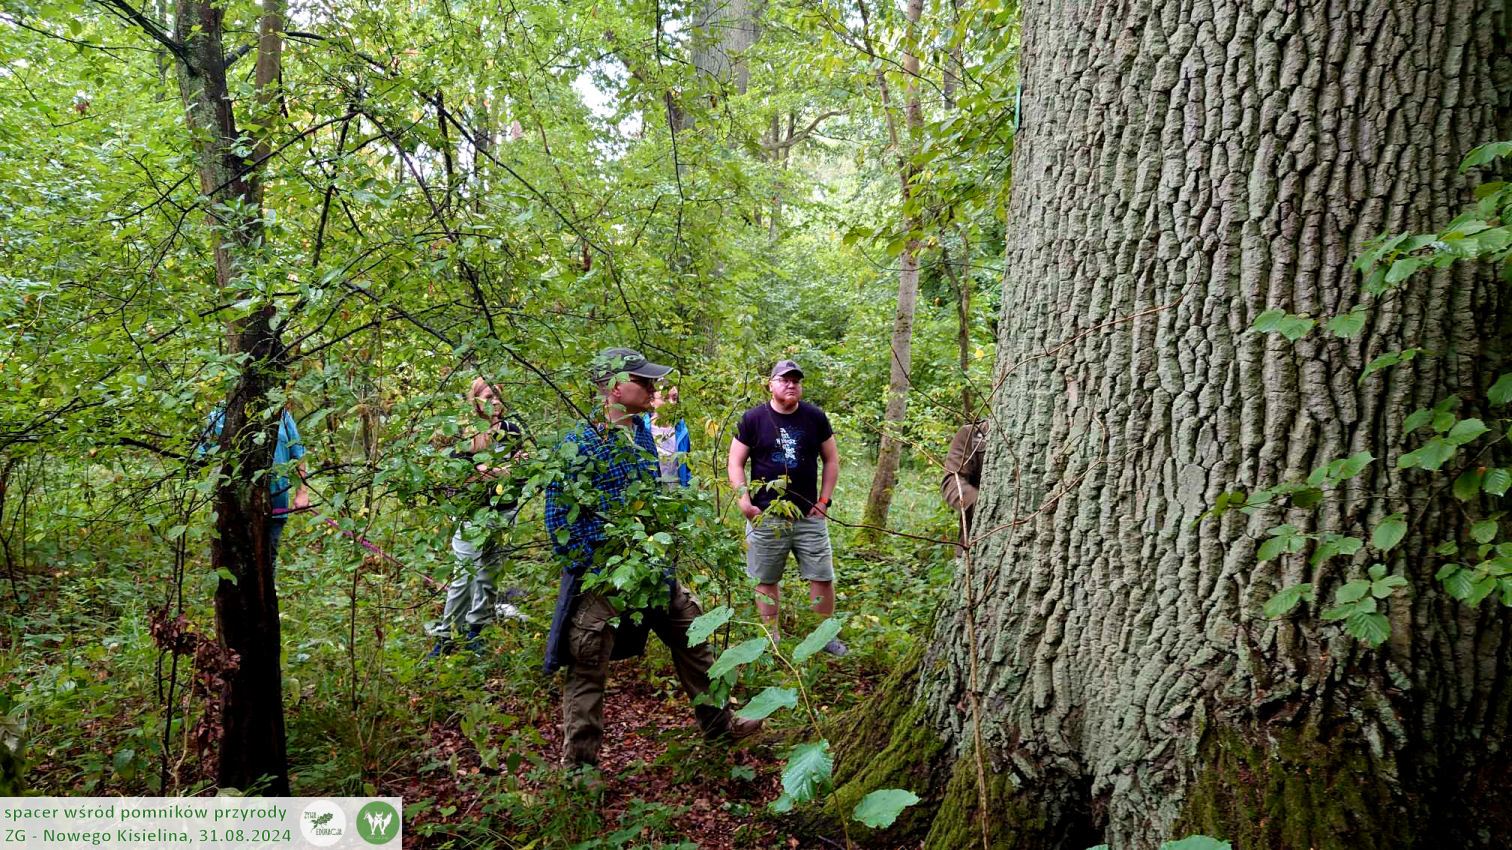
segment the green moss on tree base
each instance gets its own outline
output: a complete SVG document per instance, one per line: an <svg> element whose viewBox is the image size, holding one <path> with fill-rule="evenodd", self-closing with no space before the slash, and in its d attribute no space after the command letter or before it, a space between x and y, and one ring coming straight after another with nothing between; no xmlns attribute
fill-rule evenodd
<svg viewBox="0 0 1512 850"><path fill-rule="evenodd" d="M821 814L803 820L807 831L827 833L839 832L839 818L849 818L856 805L867 793L884 788L901 788L917 794L922 802L904 810L891 828L876 831L850 820L851 839L862 845L883 844L890 846L919 839L928 829L946 767L942 741L927 727L922 704L915 704L914 696L924 649L920 643L910 651L878 689L874 698L845 715L826 732L834 750L836 791L826 801Z"/></svg>
<svg viewBox="0 0 1512 850"><path fill-rule="evenodd" d="M974 754L968 751L955 761L943 797L939 803L923 846L928 850L953 850L983 846L983 834L979 814L982 801ZM1011 779L1007 774L995 772L990 763L986 767L988 822L988 838L992 850L1015 850L1039 845L1046 829L1044 809L1025 805L1015 795Z"/></svg>
<svg viewBox="0 0 1512 850"><path fill-rule="evenodd" d="M1328 739L1312 728L1269 726L1252 732L1214 724L1205 733L1199 747L1196 779L1174 834L1197 833L1223 837L1237 848L1314 848L1318 850L1419 847L1408 804L1394 792L1386 767L1371 757L1357 729L1339 729Z"/></svg>

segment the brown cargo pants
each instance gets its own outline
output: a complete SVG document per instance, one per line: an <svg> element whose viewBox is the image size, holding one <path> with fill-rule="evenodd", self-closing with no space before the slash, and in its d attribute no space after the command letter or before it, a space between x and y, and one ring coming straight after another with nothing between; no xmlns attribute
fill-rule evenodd
<svg viewBox="0 0 1512 850"><path fill-rule="evenodd" d="M608 602L599 594L587 593L581 597L570 622L569 643L573 659L563 689L564 752L562 761L566 766L597 765L603 734L603 699L616 630L611 624L615 614ZM676 674L690 701L709 690L708 670L716 658L708 643L689 648L687 638L688 627L703 611L678 582L673 582L671 601L667 608L643 611L645 622L671 652ZM717 736L728 728L732 710L708 705L694 705L694 713L705 736Z"/></svg>

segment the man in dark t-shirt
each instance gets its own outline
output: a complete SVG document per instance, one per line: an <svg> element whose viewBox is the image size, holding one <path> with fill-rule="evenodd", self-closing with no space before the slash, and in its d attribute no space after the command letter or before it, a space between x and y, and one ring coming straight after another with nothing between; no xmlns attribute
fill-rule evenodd
<svg viewBox="0 0 1512 850"><path fill-rule="evenodd" d="M779 629L779 584L790 551L797 560L801 577L809 581L814 610L827 617L834 611L833 558L826 513L838 478L839 458L833 431L823 410L802 400L803 372L793 360L781 360L772 368L768 385L772 398L744 413L729 452L727 471L732 488L740 495L739 505L747 520L747 573L756 580L757 606L763 620L775 630ZM848 650L837 638L824 647L830 654L843 655ZM748 458L752 469L748 488L745 468ZM822 483L819 474L819 460L823 460Z"/></svg>

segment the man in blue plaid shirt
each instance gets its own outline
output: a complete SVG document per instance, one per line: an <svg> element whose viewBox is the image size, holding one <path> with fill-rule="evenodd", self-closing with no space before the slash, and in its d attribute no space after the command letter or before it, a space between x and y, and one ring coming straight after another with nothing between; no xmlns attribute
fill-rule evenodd
<svg viewBox="0 0 1512 850"><path fill-rule="evenodd" d="M589 372L603 400L602 420L582 424L567 435L558 453L571 443L578 459L574 495L560 482L552 482L546 493L545 524L554 549L564 561L557 604L547 641L545 671L550 674L564 666L569 668L563 691L564 764L570 767L597 766L603 734L603 698L610 660L641 653L646 633L620 617L603 595L582 589L583 575L592 568L595 549L603 542L604 517L623 505L627 489L636 481L655 483L658 464L655 443L639 415L650 410L657 380L672 371L631 349L612 348L598 354ZM709 690L708 670L715 658L707 643L688 647L687 628L703 611L675 578L669 575L670 600L666 606L642 610L642 627L656 633L671 653L678 678L691 701ZM706 737L743 739L759 731L763 722L736 718L728 706L695 705L694 712Z"/></svg>

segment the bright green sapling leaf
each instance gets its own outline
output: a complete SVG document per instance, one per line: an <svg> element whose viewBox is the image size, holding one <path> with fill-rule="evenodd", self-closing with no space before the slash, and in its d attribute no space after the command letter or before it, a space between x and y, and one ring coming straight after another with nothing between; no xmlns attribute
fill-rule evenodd
<svg viewBox="0 0 1512 850"><path fill-rule="evenodd" d="M786 796L799 803L807 802L815 798L830 779L833 765L828 742L823 740L814 743L799 744L792 751L782 775L782 785Z"/></svg>
<svg viewBox="0 0 1512 850"><path fill-rule="evenodd" d="M767 717L775 711L781 708L792 708L798 704L798 695L796 690L772 686L765 689L735 714L740 717L746 719L762 719Z"/></svg>
<svg viewBox="0 0 1512 850"><path fill-rule="evenodd" d="M1490 543L1496 536L1498 529L1497 518L1488 518L1473 523L1470 531L1472 539L1481 544Z"/></svg>
<svg viewBox="0 0 1512 850"><path fill-rule="evenodd" d="M1493 385L1488 392L1488 398L1493 405L1500 406L1512 401L1512 371L1501 375Z"/></svg>
<svg viewBox="0 0 1512 850"><path fill-rule="evenodd" d="M1382 613L1357 613L1348 617L1345 622L1345 628L1347 633L1373 647L1379 646L1390 636L1390 623Z"/></svg>
<svg viewBox="0 0 1512 850"><path fill-rule="evenodd" d="M1262 612L1268 618L1278 618L1288 613L1302 600L1310 601L1314 600L1313 587L1310 583L1304 583L1285 588L1274 595L1263 607Z"/></svg>
<svg viewBox="0 0 1512 850"><path fill-rule="evenodd" d="M824 621L795 648L792 656L795 663L802 663L825 646L829 641L837 636L841 630L842 625L840 621L832 617Z"/></svg>
<svg viewBox="0 0 1512 850"><path fill-rule="evenodd" d="M1454 425L1445 438L1446 442L1455 446L1464 445L1490 430L1479 418L1469 418L1461 421Z"/></svg>
<svg viewBox="0 0 1512 850"><path fill-rule="evenodd" d="M1441 437L1435 436L1417 450L1401 455L1398 461L1399 468L1406 469L1417 467L1431 471L1436 471L1455 454L1457 450L1455 446L1448 443Z"/></svg>
<svg viewBox="0 0 1512 850"><path fill-rule="evenodd" d="M1482 477L1482 486L1485 493L1499 497L1505 495L1512 483L1512 472L1505 468L1496 467L1487 469Z"/></svg>
<svg viewBox="0 0 1512 850"><path fill-rule="evenodd" d="M1360 308L1349 312L1335 316L1325 324L1325 329L1341 338L1352 339L1362 331L1366 320L1366 312Z"/></svg>
<svg viewBox="0 0 1512 850"><path fill-rule="evenodd" d="M917 804L921 799L911 792L901 789L881 789L867 794L857 805L851 814L853 819L869 827L879 829L891 826L904 808Z"/></svg>
<svg viewBox="0 0 1512 850"><path fill-rule="evenodd" d="M1403 538L1407 529L1404 513L1398 512L1384 518L1376 525L1372 533L1372 544L1375 548L1384 552L1396 546Z"/></svg>
<svg viewBox="0 0 1512 850"><path fill-rule="evenodd" d="M695 619L690 625L688 631L688 646L693 647L706 641L715 632L729 621L733 614L733 609L727 606L721 606L704 613Z"/></svg>
<svg viewBox="0 0 1512 850"><path fill-rule="evenodd" d="M766 637L751 639L727 648L708 670L709 679L716 679L730 672L740 665L754 661L764 653L770 642Z"/></svg>

